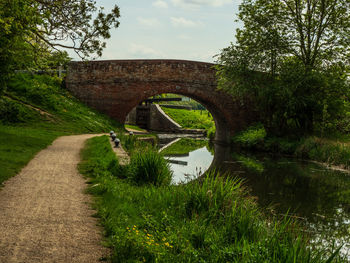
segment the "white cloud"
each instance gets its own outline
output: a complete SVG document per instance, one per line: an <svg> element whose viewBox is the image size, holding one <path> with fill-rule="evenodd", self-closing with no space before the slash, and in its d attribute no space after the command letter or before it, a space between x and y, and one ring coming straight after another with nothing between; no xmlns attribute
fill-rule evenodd
<svg viewBox="0 0 350 263"><path fill-rule="evenodd" d="M168 6L167 2L166 2L162 0L158 0L154 2L153 1L152 6L159 8L168 8Z"/></svg>
<svg viewBox="0 0 350 263"><path fill-rule="evenodd" d="M139 23L145 26L151 27L156 26L158 26L160 24L158 20L159 19L153 18L146 18L138 17L137 19Z"/></svg>
<svg viewBox="0 0 350 263"><path fill-rule="evenodd" d="M129 50L131 54L135 57L153 58L157 57L156 58L160 57L162 58L166 56L161 52L150 47L149 47L139 44L132 43Z"/></svg>
<svg viewBox="0 0 350 263"><path fill-rule="evenodd" d="M178 7L187 8L197 8L201 6L208 6L219 7L224 5L233 3L233 0L171 0L174 6Z"/></svg>
<svg viewBox="0 0 350 263"><path fill-rule="evenodd" d="M181 17L171 17L171 22L174 27L194 27L198 26L202 24L201 22L197 22Z"/></svg>
<svg viewBox="0 0 350 263"><path fill-rule="evenodd" d="M192 38L190 36L183 34L179 35L178 34L178 38L182 40L189 40Z"/></svg>

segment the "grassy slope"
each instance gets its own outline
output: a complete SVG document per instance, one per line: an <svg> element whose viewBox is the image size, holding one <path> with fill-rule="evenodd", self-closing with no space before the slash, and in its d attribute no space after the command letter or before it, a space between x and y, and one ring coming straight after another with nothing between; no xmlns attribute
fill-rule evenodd
<svg viewBox="0 0 350 263"><path fill-rule="evenodd" d="M113 249L112 262L319 262L325 262L318 250L308 250L306 241L292 223L287 220L266 220L253 201L246 198L244 190L236 180L224 180L219 177L209 177L201 182L197 181L186 185L158 187L149 185L137 186L123 176L134 170L118 167L115 155L112 151L107 137L96 137L87 141L87 146L82 153L83 160L80 166L80 171L90 177L91 185L89 192L95 195L95 203L105 231L108 243ZM341 262L334 259L327 262Z"/></svg>
<svg viewBox="0 0 350 263"><path fill-rule="evenodd" d="M7 92L3 98L0 98L0 184L7 179L19 172L37 152L51 144L53 140L59 136L64 135L84 133L97 133L106 132L113 128L120 127L120 125L108 118L90 109L76 100L65 90L60 87L60 80L52 77L44 76L17 75L9 84Z"/></svg>
<svg viewBox="0 0 350 263"><path fill-rule="evenodd" d="M214 126L215 126L212 116L208 116L208 111L194 110L189 111L189 110L178 109L174 109L162 107L162 110L185 129L205 129L207 130Z"/></svg>

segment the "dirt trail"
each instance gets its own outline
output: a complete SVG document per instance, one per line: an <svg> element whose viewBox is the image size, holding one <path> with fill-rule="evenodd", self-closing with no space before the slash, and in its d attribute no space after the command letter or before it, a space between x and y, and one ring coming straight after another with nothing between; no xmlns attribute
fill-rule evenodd
<svg viewBox="0 0 350 263"><path fill-rule="evenodd" d="M67 136L58 138L51 146L37 154L35 158L16 176L7 181L4 188L0 192L0 262L27 262L98 262L100 258L108 255L108 250L101 245L102 238L101 234L102 229L98 227L96 218L91 217L95 212L89 207L90 197L82 192L86 187L85 181L77 170L77 165L80 160L79 153L86 139L95 135L80 135L78 136Z"/></svg>

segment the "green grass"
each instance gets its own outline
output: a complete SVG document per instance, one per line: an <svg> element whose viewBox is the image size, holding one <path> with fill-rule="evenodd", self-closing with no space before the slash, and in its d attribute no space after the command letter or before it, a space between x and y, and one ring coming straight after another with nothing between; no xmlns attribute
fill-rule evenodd
<svg viewBox="0 0 350 263"><path fill-rule="evenodd" d="M129 174L129 178L133 180L137 185L151 184L157 186L165 185L170 185L172 178L172 172L170 171L168 162L164 159L162 155L159 155L156 149L151 148L147 148L133 153L130 164L131 170Z"/></svg>
<svg viewBox="0 0 350 263"><path fill-rule="evenodd" d="M65 89L61 88L61 80L53 77L45 76L35 76L20 74L12 79L8 85L8 89L4 97L0 97L0 184L12 176L16 175L34 156L37 152L51 144L53 140L59 136L64 135L87 133L98 133L107 132L112 129L121 128L121 126L107 117L92 110L78 101L73 97Z"/></svg>
<svg viewBox="0 0 350 263"><path fill-rule="evenodd" d="M183 138L178 141L162 151L163 156L164 155L177 155L186 154L199 148L201 148L208 145L208 141L204 140L197 140L189 138Z"/></svg>
<svg viewBox="0 0 350 263"><path fill-rule="evenodd" d="M208 130L212 127L216 125L215 124L211 115L206 110L200 111L202 110L194 110L174 109L162 107L162 110L176 122L184 128L187 129L204 129Z"/></svg>
<svg viewBox="0 0 350 263"><path fill-rule="evenodd" d="M137 130L137 131L148 132L146 130L139 127L140 126L126 124L124 126L127 130L129 128L130 129Z"/></svg>
<svg viewBox="0 0 350 263"><path fill-rule="evenodd" d="M253 200L249 199L246 194L246 190L241 187L240 181L223 176L216 176L210 174L198 180L185 185L176 185L158 187L150 185L137 186L125 175L133 171L127 167L120 167L106 137L95 137L88 141L82 153L83 160L80 165L80 172L89 177L91 187L87 191L95 196L95 205L102 224L105 228L106 242L112 249L112 262L282 262L343 262L336 256L332 259L332 248L326 248L322 251L308 248L307 237L300 232L295 224L287 217L279 219L275 218L266 219Z"/></svg>

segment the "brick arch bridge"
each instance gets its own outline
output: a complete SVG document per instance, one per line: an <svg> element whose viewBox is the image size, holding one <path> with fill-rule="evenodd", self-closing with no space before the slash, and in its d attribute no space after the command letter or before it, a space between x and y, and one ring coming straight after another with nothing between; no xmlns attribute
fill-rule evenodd
<svg viewBox="0 0 350 263"><path fill-rule="evenodd" d="M164 93L173 93L187 96L196 100L206 107L213 116L217 130L215 139L218 141L228 142L231 136L249 124L254 119L254 113L250 110L248 104L243 104L226 93L217 90L217 84L214 64L200 62L179 60L112 60L108 61L70 62L66 79L66 85L73 95L86 104L106 114L120 122L124 123L126 117L130 111L142 101L152 96Z"/></svg>

